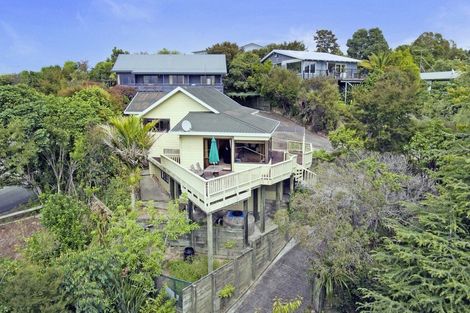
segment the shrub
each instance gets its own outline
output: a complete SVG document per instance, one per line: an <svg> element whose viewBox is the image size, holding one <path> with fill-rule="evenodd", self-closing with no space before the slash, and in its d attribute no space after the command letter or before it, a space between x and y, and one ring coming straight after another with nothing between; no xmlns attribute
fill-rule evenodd
<svg viewBox="0 0 470 313"><path fill-rule="evenodd" d="M26 240L26 245L24 249L24 253L27 258L35 263L48 264L54 259L59 256L60 252L60 244L57 240L54 234L46 230L42 230L34 234Z"/></svg>
<svg viewBox="0 0 470 313"><path fill-rule="evenodd" d="M91 239L91 227L89 220L91 211L89 209L85 204L69 196L62 194L52 194L43 196L43 208L41 212L41 222L50 232L54 234L57 239L64 248L75 249L81 249L89 243Z"/></svg>
<svg viewBox="0 0 470 313"><path fill-rule="evenodd" d="M222 299L224 299L232 297L235 291L235 286L234 288L233 284L229 283L230 284L226 284L218 293L218 297Z"/></svg>
<svg viewBox="0 0 470 313"><path fill-rule="evenodd" d="M168 262L168 268L171 276L183 280L190 282L194 282L208 274L208 260L207 256L197 256L193 258L192 264L184 261L185 260L172 260ZM214 260L214 269L215 269L221 266L221 262Z"/></svg>

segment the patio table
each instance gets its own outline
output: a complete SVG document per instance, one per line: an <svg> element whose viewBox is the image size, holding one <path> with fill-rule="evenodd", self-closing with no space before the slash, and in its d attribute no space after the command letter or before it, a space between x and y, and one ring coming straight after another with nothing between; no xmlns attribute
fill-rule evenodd
<svg viewBox="0 0 470 313"><path fill-rule="evenodd" d="M211 175L218 176L221 171L223 170L223 166L219 165L211 165L204 169L204 173L205 175L207 174Z"/></svg>

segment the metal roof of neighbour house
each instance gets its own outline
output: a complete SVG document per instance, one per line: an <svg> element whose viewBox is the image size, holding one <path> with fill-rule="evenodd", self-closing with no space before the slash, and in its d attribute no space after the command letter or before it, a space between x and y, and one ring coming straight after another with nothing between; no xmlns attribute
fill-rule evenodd
<svg viewBox="0 0 470 313"><path fill-rule="evenodd" d="M429 72L424 73L420 73L420 76L422 80L430 81L445 80L451 80L459 77L460 73L456 71L452 70L452 71Z"/></svg>
<svg viewBox="0 0 470 313"><path fill-rule="evenodd" d="M196 87L183 87L184 91L185 90L195 97L199 99L214 109L219 112L233 111L237 111L242 112L247 114L251 114L257 112L257 110L251 108L245 107L241 105L223 93L214 88Z"/></svg>
<svg viewBox="0 0 470 313"><path fill-rule="evenodd" d="M341 62L358 63L362 61L344 56L340 56L328 53L318 52L301 51L289 50L279 50L275 49L262 58L261 61L262 62L270 56L275 53L283 55L300 60L324 61Z"/></svg>
<svg viewBox="0 0 470 313"><path fill-rule="evenodd" d="M199 55L193 54L189 55L181 54L168 54L170 55L154 54L147 55L139 54L121 54L118 57L112 71L117 72L128 72L140 74L226 74L227 72L225 55L221 54L213 54Z"/></svg>
<svg viewBox="0 0 470 313"><path fill-rule="evenodd" d="M138 114L142 112L167 94L167 92L138 92L133 98L124 111L124 114Z"/></svg>
<svg viewBox="0 0 470 313"><path fill-rule="evenodd" d="M248 43L240 47L240 49L248 52L253 50L263 48L263 46L255 43Z"/></svg>

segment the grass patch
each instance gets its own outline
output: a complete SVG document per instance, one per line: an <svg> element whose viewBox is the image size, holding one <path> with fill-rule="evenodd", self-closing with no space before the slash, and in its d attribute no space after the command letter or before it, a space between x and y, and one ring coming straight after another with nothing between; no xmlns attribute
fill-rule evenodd
<svg viewBox="0 0 470 313"><path fill-rule="evenodd" d="M184 260L169 260L167 266L170 276L183 280L190 282L196 281L204 276L208 275L208 260L207 256L195 256L192 263L185 262ZM220 267L227 262L218 260L214 260L214 270Z"/></svg>

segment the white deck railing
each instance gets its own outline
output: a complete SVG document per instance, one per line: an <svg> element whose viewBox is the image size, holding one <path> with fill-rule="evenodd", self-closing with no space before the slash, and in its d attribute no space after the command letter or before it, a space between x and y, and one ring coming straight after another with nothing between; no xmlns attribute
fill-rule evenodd
<svg viewBox="0 0 470 313"><path fill-rule="evenodd" d="M262 185L270 185L288 178L293 174L297 165L297 156L292 155L286 160L273 165L269 164L261 165L254 168L232 173L207 180L180 165L174 156L161 155L161 164L168 173L180 183L183 192L186 192L191 201L195 202L201 208L208 212L215 210L248 198L251 196L251 190Z"/></svg>

